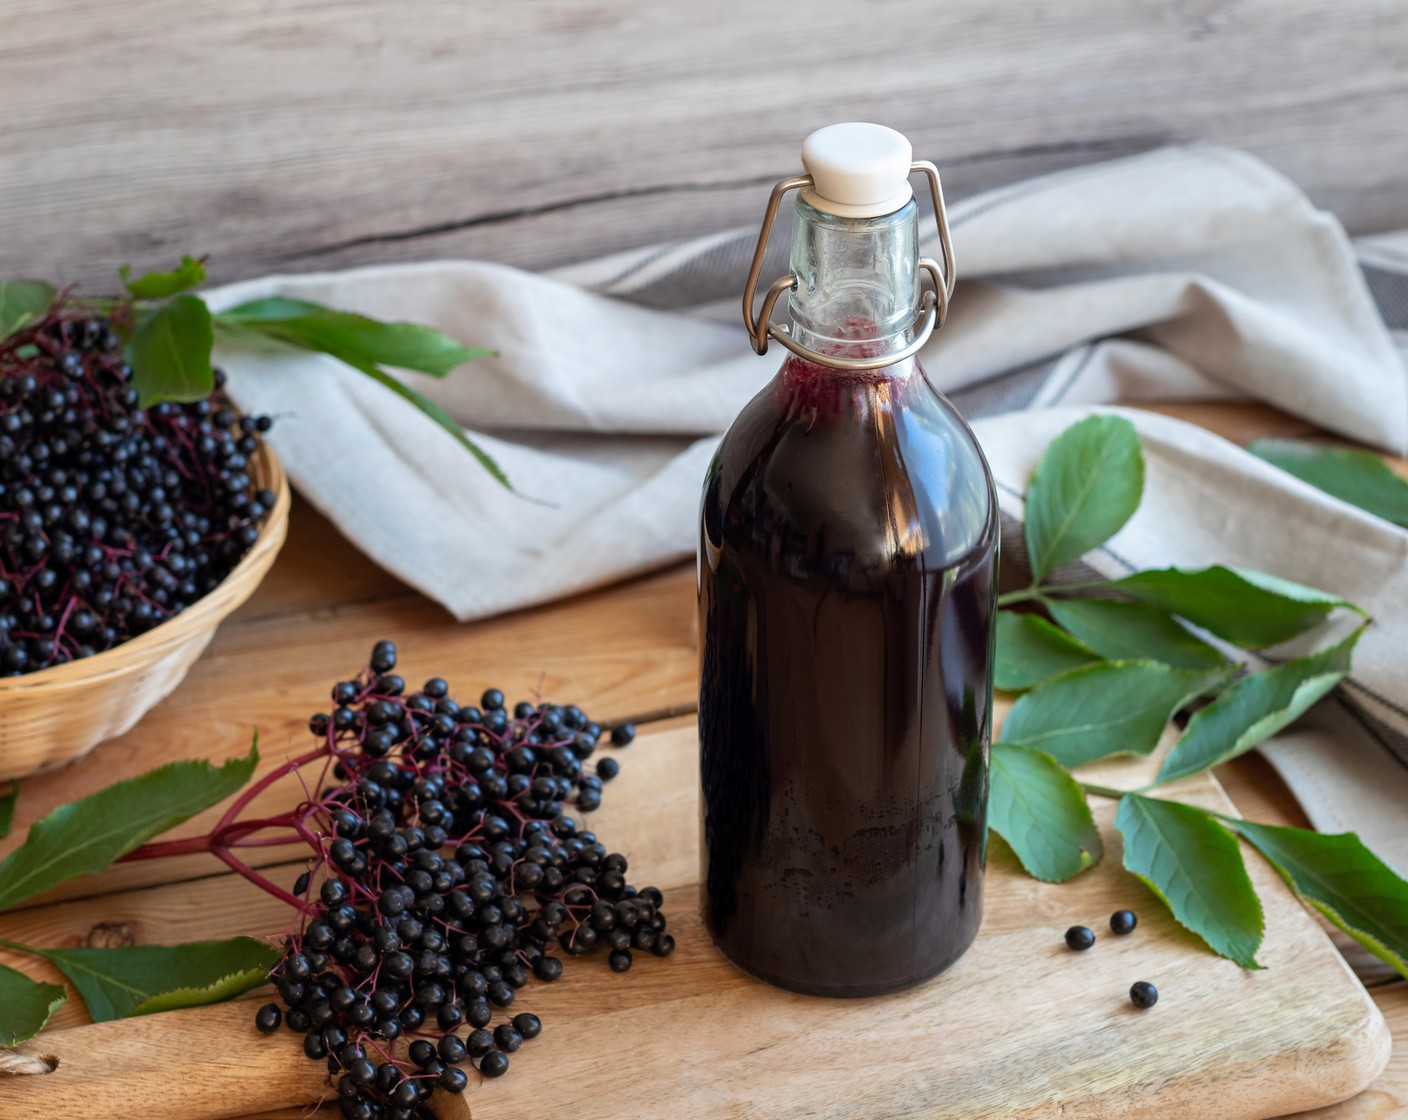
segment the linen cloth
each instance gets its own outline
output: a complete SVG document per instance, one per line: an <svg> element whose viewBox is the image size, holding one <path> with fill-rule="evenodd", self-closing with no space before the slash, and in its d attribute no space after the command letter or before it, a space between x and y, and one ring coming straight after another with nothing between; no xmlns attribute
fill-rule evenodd
<svg viewBox="0 0 1408 1120"><path fill-rule="evenodd" d="M738 300L757 230L751 228L624 254L539 275L485 262L439 262L252 280L208 293L216 308L271 294L294 296L376 316L428 323L469 344L498 350L443 379L404 376L463 423L523 493L555 504L535 505L498 487L444 431L370 380L321 355L221 353L236 403L279 418L270 439L299 490L377 562L467 620L559 598L692 555L700 484L719 435L778 367L781 349L755 357L739 321ZM949 206L960 280L949 319L922 355L931 378L972 421L997 478L1004 514L1020 519L1024 484L1049 439L1104 402L1259 398L1333 432L1401 455L1408 450L1408 233L1350 242L1333 216L1317 211L1291 182L1244 153L1208 146L1175 147L1018 183ZM1088 565L1110 576L1145 567L1242 564L1335 592L1369 608L1377 623L1359 644L1351 680L1308 718L1263 748L1322 830L1357 830L1368 844L1408 874L1408 534L1301 483L1204 430L1154 414L1127 410L1143 437L1148 470L1145 499L1134 519ZM785 272L786 230L776 231L763 281ZM1020 534L1009 533L1005 563L1020 563Z"/></svg>

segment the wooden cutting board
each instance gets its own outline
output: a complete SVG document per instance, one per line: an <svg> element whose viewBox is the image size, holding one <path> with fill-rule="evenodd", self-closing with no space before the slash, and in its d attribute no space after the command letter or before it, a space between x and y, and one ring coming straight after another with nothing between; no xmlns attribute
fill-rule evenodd
<svg viewBox="0 0 1408 1120"><path fill-rule="evenodd" d="M629 751L594 826L608 845L629 855L632 882L661 886L679 951L666 961L643 955L625 976L610 973L603 955L569 962L563 982L526 988L515 1007L540 1013L545 1033L513 1057L510 1075L441 1102L441 1116L479 1120L687 1120L821 1118L828 1120L1186 1117L1254 1120L1326 1105L1356 1094L1378 1074L1388 1058L1390 1035L1378 1010L1320 928L1257 856L1247 862L1266 909L1265 971L1252 974L1214 956L1178 927L1141 884L1122 870L1111 802L1095 800L1107 847L1105 862L1068 885L1052 886L1028 878L998 840L990 848L985 919L979 939L957 966L914 991L876 999L833 1001L781 992L738 973L713 950L697 916L696 743L692 725L645 737ZM21 1049L60 1060L53 1074L0 1079L0 1120L139 1117L143 1120L212 1120L317 1100L327 1087L289 1031L266 1040L252 1028L253 1001L47 1033ZM1093 780L1129 787L1146 780L1155 764L1142 760L1089 769ZM1230 804L1213 779L1201 776L1174 787L1181 798L1226 811ZM1085 954L1066 950L1062 932L1078 922L1097 930L1098 944ZM1161 1002L1146 1013L1132 1008L1126 992L1141 978L1159 986ZM1108 916L1122 906L1136 910L1140 926L1127 938L1108 933Z"/></svg>

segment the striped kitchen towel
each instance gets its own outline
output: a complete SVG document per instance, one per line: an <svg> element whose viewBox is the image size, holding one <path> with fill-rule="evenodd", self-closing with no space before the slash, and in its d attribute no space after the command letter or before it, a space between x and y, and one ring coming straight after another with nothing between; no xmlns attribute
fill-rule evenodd
<svg viewBox="0 0 1408 1120"><path fill-rule="evenodd" d="M523 492L556 504L531 505L497 487L443 431L398 399L325 356L222 354L239 405L282 417L270 438L299 490L380 564L467 620L550 600L683 559L694 552L699 485L719 434L776 370L780 355L754 356L738 317L738 301L757 230L743 229L536 274L483 262L440 262L253 280L210 293L215 307L277 292L383 317L428 322L468 344L499 351L442 380L406 375L476 434ZM950 207L960 282L949 319L922 356L931 378L973 421L1015 526L1025 483L1043 446L1073 419L1116 402L1257 398L1349 438L1400 454L1408 450L1408 233L1351 243L1333 217L1316 210L1292 183L1249 156L1217 147L1176 147L1022 182L963 200ZM1145 503L1124 530L1088 560L1101 573L1225 562L1269 571L1361 602L1378 622L1359 645L1352 679L1326 705L1265 748L1321 829L1357 829L1370 845L1408 873L1408 658L1408 533L1316 491L1203 430L1149 412L1127 411L1143 437L1149 467ZM779 230L763 279L785 273L786 234Z"/></svg>

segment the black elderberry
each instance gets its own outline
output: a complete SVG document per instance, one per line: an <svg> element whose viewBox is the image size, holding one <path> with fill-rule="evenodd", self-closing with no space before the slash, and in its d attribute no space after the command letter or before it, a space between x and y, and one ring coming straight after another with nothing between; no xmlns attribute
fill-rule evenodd
<svg viewBox="0 0 1408 1120"><path fill-rule="evenodd" d="M506 1053L514 1053L520 1048L524 1040L520 1032L510 1023L502 1023L493 1031L496 1048Z"/></svg>
<svg viewBox="0 0 1408 1120"><path fill-rule="evenodd" d="M623 722L613 727L611 734L612 744L618 747L624 747L633 742L636 735L636 729L633 723Z"/></svg>
<svg viewBox="0 0 1408 1120"><path fill-rule="evenodd" d="M423 1039L418 1039L410 1044L408 1052L410 1059L418 1066L423 1067L438 1055L435 1044Z"/></svg>
<svg viewBox="0 0 1408 1120"><path fill-rule="evenodd" d="M255 1023L258 1030L265 1034L273 1034L278 1030L282 1019L282 1014L278 1005L270 1003L261 1007L255 1016Z"/></svg>
<svg viewBox="0 0 1408 1120"><path fill-rule="evenodd" d="M533 968L534 974L537 978L546 982L551 982L560 979L563 971L563 963L559 958L545 955L534 963Z"/></svg>
<svg viewBox="0 0 1408 1120"><path fill-rule="evenodd" d="M467 1075L460 1069L451 1066L444 1069L439 1075L439 1086L447 1092L458 1094L464 1092L468 1083Z"/></svg>
<svg viewBox="0 0 1408 1120"><path fill-rule="evenodd" d="M465 1060L467 1051L465 1044L456 1034L447 1034L439 1042L437 1050L440 1059L448 1065L455 1065ZM532 1037L525 1033L524 1037ZM515 1024L517 1019L521 1017L515 1017ZM520 1034L524 1032L520 1028Z"/></svg>
<svg viewBox="0 0 1408 1120"><path fill-rule="evenodd" d="M501 1051L495 1050L485 1055L480 1061L479 1069L481 1074L488 1078L496 1078L502 1076L509 1070L509 1057Z"/></svg>
<svg viewBox="0 0 1408 1120"><path fill-rule="evenodd" d="M493 1015L492 1009L486 999L473 999L466 1005L465 1020L471 1027L478 1028L486 1026L492 1021Z"/></svg>
<svg viewBox="0 0 1408 1120"><path fill-rule="evenodd" d="M1114 912L1110 919L1110 927L1116 935L1126 935L1132 932L1137 924L1137 916L1131 911L1126 909Z"/></svg>
<svg viewBox="0 0 1408 1120"><path fill-rule="evenodd" d="M436 1021L439 1028L443 1031L452 1031L463 1021L464 1013L460 1006L454 1003L443 1003L436 1012Z"/></svg>
<svg viewBox="0 0 1408 1120"><path fill-rule="evenodd" d="M1087 950L1093 946L1096 939L1092 930L1084 926L1073 926L1066 931L1065 942L1070 949L1078 951Z"/></svg>
<svg viewBox="0 0 1408 1120"><path fill-rule="evenodd" d="M541 1021L537 1015L527 1012L523 1012L513 1017L512 1022L514 1027L525 1041L537 1038L542 1032L542 1026Z"/></svg>
<svg viewBox="0 0 1408 1120"><path fill-rule="evenodd" d="M608 959L611 970L618 973L624 973L632 967L633 957L629 948L620 948L611 952Z"/></svg>
<svg viewBox="0 0 1408 1120"><path fill-rule="evenodd" d="M378 1065L375 1080L376 1088L384 1093L389 1093L402 1079L401 1070L393 1063L388 1061Z"/></svg>
<svg viewBox="0 0 1408 1120"><path fill-rule="evenodd" d="M397 663L397 648L393 642L386 640L381 640L374 644L370 660L371 669L378 674L385 674L394 669Z"/></svg>
<svg viewBox="0 0 1408 1120"><path fill-rule="evenodd" d="M364 1057L352 1062L346 1066L347 1077L354 1085L364 1088L373 1084L376 1076L376 1065L370 1060Z"/></svg>
<svg viewBox="0 0 1408 1120"><path fill-rule="evenodd" d="M408 1109L413 1108L420 1100L420 1093L417 1083L413 1080L403 1080L395 1086L390 1095L390 1099L393 1105Z"/></svg>
<svg viewBox="0 0 1408 1120"><path fill-rule="evenodd" d="M466 1051L471 1059L479 1059L493 1050L495 1046L495 1041L492 1033L486 1029L480 1028L470 1032L464 1043Z"/></svg>
<svg viewBox="0 0 1408 1120"><path fill-rule="evenodd" d="M516 997L516 991L504 981L500 980L490 984L488 994L489 1002L501 1008L507 1008L512 1005Z"/></svg>
<svg viewBox="0 0 1408 1120"><path fill-rule="evenodd" d="M1140 980L1132 985L1129 993L1131 1002L1138 1008L1146 1010L1153 1007L1158 1001L1159 993L1153 984Z"/></svg>

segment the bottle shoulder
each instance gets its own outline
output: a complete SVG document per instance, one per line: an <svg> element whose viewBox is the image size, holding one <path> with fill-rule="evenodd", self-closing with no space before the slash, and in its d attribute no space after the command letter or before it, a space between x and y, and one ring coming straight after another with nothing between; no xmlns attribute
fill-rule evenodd
<svg viewBox="0 0 1408 1120"><path fill-rule="evenodd" d="M959 563L966 554L992 546L996 537L996 505L990 472L973 432L944 397L935 390L916 363L906 375L850 374L791 361L745 408L724 437L709 470L703 500L703 532L715 546L766 550L803 567L843 555L849 568L873 569L918 563L930 570Z"/></svg>

